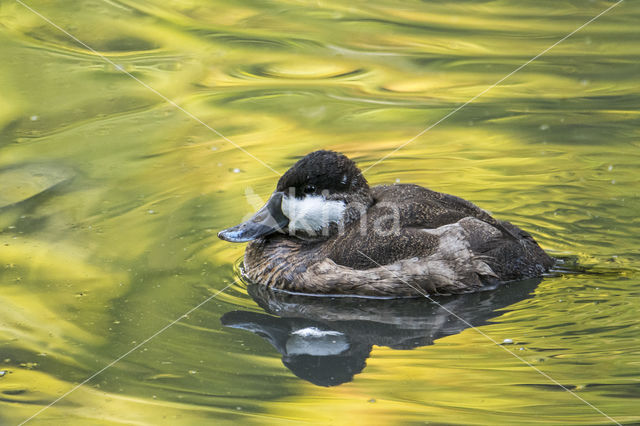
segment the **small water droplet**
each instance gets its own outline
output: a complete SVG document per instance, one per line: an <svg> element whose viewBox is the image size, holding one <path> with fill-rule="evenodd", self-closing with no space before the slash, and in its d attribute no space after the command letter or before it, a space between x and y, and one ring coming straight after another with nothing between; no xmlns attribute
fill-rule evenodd
<svg viewBox="0 0 640 426"><path fill-rule="evenodd" d="M512 344L513 342L513 340L508 338L503 340L503 344Z"/></svg>
<svg viewBox="0 0 640 426"><path fill-rule="evenodd" d="M31 117L30 115L30 120L33 121L37 121L39 118L39 116L37 115L32 115Z"/></svg>

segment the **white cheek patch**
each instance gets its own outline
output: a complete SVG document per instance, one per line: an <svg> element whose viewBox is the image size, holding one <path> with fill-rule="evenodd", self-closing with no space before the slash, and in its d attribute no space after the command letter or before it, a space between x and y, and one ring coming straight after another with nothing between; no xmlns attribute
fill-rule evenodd
<svg viewBox="0 0 640 426"><path fill-rule="evenodd" d="M309 327L304 329L295 331L290 335L285 345L288 355L301 355L324 356L338 355L348 350L350 346L348 339L344 334L336 331L328 330L321 330L315 327Z"/></svg>
<svg viewBox="0 0 640 426"><path fill-rule="evenodd" d="M344 202L326 200L323 196L315 195L308 195L300 199L291 196L285 195L282 200L281 207L283 213L289 220L288 227L290 231L300 230L317 232L333 223L337 223L341 221L346 206Z"/></svg>

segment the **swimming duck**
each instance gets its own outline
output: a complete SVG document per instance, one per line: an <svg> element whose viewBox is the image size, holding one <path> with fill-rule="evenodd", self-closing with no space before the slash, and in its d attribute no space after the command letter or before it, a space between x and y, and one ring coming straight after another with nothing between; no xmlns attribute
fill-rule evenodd
<svg viewBox="0 0 640 426"><path fill-rule="evenodd" d="M383 185L371 187L355 163L344 155L333 151L322 150L309 153L292 166L279 180L276 188L265 205L245 222L219 232L217 237L230 242L250 242L246 248L242 271L250 281L274 288L300 293L333 294L392 297L412 297L428 294L459 294L480 290L503 282L540 276L552 266L553 261L540 247L531 235L508 222L493 218L488 212L459 197L437 192L412 184Z"/></svg>

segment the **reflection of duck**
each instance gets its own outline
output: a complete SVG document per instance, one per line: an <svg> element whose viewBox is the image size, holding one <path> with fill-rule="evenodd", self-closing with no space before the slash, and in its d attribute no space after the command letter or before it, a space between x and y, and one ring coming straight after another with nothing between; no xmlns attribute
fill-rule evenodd
<svg viewBox="0 0 640 426"><path fill-rule="evenodd" d="M218 237L233 242L253 241L247 246L244 261L244 272L250 280L273 287L303 293L348 294L383 296L415 296L424 290L434 294L456 294L469 292L497 282L539 276L551 266L552 260L538 245L530 235L510 223L495 219L486 212L469 202L457 197L432 191L416 185L395 185L370 187L355 163L343 155L329 151L316 151L303 158L281 177L275 191L265 206L246 222L220 232Z"/></svg>
<svg viewBox="0 0 640 426"><path fill-rule="evenodd" d="M269 341L282 355L283 364L299 377L320 386L333 386L350 381L363 370L373 345L386 346L395 349L410 349L433 344L436 339L459 333L470 325L479 326L486 324L488 320L498 315L495 311L528 298L539 282L539 278L503 285L495 290L457 296L439 297L436 303L426 298L388 300L342 297L316 297L288 293L253 284L248 287L249 294L269 315L245 311L234 311L224 314L221 319L223 325L253 332Z"/></svg>

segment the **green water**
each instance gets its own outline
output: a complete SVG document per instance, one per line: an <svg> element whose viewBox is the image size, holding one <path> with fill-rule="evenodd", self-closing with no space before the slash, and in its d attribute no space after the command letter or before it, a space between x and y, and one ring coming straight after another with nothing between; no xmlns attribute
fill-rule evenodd
<svg viewBox="0 0 640 426"><path fill-rule="evenodd" d="M464 197L531 232L551 254L577 259L590 273L561 274L441 303L478 328L481 334L424 300L410 302L290 300L234 284L120 360L111 363L234 281L244 247L217 240L216 233L256 209L274 188L278 175L125 73L131 74L280 173L302 155L320 147L344 152L366 168L614 3L605 1L306 2L302 1L27 1L28 5L114 63L109 63L13 0L0 2L0 424L20 424L69 391L73 391L30 420L30 424L166 424L310 422L344 424L434 423L439 424L607 424L612 422L576 395L622 424L640 423L639 267L640 155L640 5L627 0L366 172L369 183L411 182ZM329 370L343 364L315 357L303 366L283 357L264 333L328 323L350 341L351 373L339 377ZM80 388L75 386L108 366Z"/></svg>

